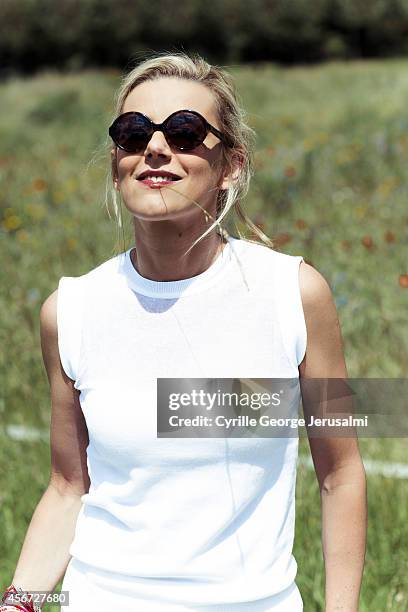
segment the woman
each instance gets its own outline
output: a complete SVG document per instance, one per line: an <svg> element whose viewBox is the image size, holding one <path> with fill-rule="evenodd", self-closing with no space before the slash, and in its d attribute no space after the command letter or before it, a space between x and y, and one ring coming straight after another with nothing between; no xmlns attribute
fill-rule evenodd
<svg viewBox="0 0 408 612"><path fill-rule="evenodd" d="M267 238L248 219L240 205L251 175L251 131L245 124L230 76L202 59L179 53L171 55L159 54L136 67L124 79L117 97L115 117L109 131L112 140L111 165L113 187L133 217L135 246L77 278L62 277L58 288L43 304L40 317L43 354L51 389L52 405L51 433L52 465L50 483L33 516L12 583L28 591L52 590L65 573L62 589L69 592L69 610L173 611L198 610L231 612L269 610L297 612L304 608L295 580L297 564L292 554L294 531L294 498L298 436L267 437L244 435L233 437L202 429L183 438L183 427L159 437L156 407L160 379L184 379L182 390L209 380L279 378L298 381L313 378L346 378L346 371L337 316L329 285L302 257L275 252ZM356 612L364 560L366 519L365 475L355 438L311 437L310 444L322 501L322 538L326 577L326 611ZM229 236L220 223L232 207L265 244ZM298 409L294 393L288 410ZM305 413L313 410L303 394ZM119 223L122 216L114 196ZM199 406L191 414L204 413Z"/></svg>

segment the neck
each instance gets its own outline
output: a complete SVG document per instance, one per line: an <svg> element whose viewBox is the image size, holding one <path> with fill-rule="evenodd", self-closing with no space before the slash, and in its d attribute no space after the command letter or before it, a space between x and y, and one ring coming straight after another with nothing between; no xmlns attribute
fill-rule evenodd
<svg viewBox="0 0 408 612"><path fill-rule="evenodd" d="M193 247L187 255L183 255L201 234L193 237L178 234L165 240L156 240L151 236L135 235L136 247L132 249L130 255L133 266L141 276L150 280L159 281L175 281L194 277L204 272L213 264L224 248L225 240L217 233L213 231Z"/></svg>

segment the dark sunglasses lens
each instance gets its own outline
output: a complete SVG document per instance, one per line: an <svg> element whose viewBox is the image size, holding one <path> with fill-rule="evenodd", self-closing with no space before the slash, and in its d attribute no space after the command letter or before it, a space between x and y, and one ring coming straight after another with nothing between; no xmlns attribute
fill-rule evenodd
<svg viewBox="0 0 408 612"><path fill-rule="evenodd" d="M191 113L181 112L172 116L166 124L166 134L168 139L172 145L183 150L191 150L195 148L203 142L207 133L205 122L196 115Z"/></svg>
<svg viewBox="0 0 408 612"><path fill-rule="evenodd" d="M128 152L135 152L144 149L151 135L150 125L144 117L136 114L119 117L114 123L111 130L111 136L116 144Z"/></svg>

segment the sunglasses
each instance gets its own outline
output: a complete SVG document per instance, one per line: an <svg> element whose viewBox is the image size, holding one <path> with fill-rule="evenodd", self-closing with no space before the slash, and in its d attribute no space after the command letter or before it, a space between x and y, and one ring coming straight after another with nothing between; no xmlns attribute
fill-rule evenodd
<svg viewBox="0 0 408 612"><path fill-rule="evenodd" d="M190 151L201 145L210 131L228 146L232 146L227 137L209 123L198 112L190 110L179 110L170 115L160 124L155 124L146 116L139 112L127 112L117 117L109 128L109 135L117 146L124 151L134 153L143 151L150 140L155 131L162 131L169 145L183 151Z"/></svg>

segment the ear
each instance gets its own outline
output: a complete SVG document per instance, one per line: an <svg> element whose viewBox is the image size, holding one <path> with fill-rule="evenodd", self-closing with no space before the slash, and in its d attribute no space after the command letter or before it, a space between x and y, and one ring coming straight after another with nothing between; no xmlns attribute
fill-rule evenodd
<svg viewBox="0 0 408 612"><path fill-rule="evenodd" d="M231 161L229 166L227 166L221 176L221 180L220 187L221 190L226 190L231 184L235 184L238 180L244 164L245 160L244 151L239 149L233 153Z"/></svg>
<svg viewBox="0 0 408 612"><path fill-rule="evenodd" d="M110 150L111 156L111 167L112 177L114 188L118 191L120 191L118 175L117 161L116 148L114 148Z"/></svg>

